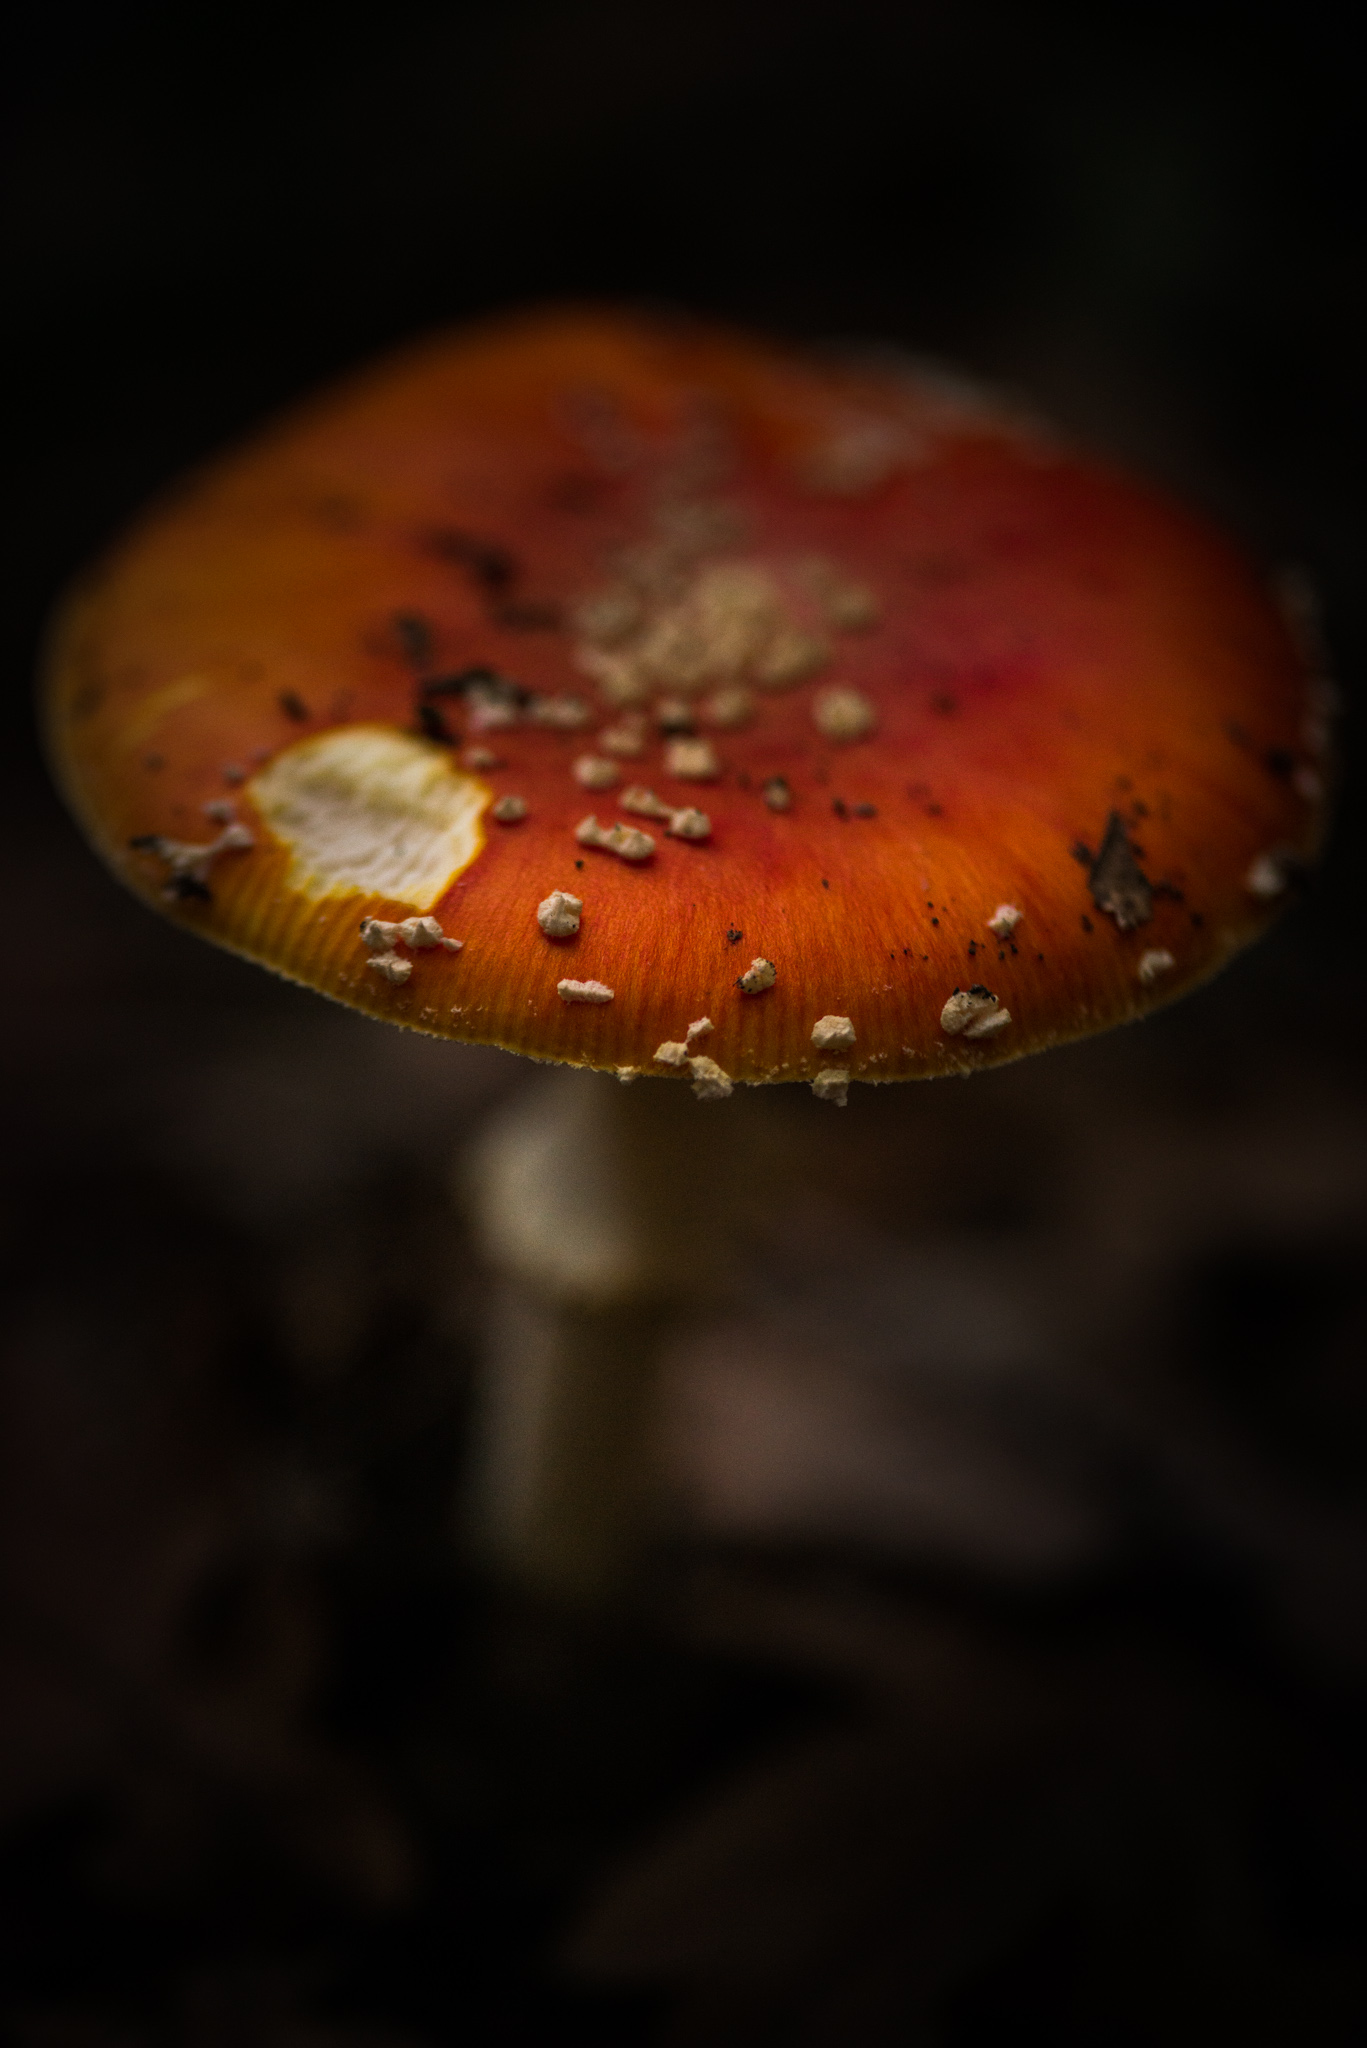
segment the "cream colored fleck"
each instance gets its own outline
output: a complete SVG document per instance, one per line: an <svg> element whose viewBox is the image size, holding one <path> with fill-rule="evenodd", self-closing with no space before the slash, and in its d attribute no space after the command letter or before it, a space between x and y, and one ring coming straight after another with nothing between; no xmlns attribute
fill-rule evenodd
<svg viewBox="0 0 1367 2048"><path fill-rule="evenodd" d="M486 787L454 767L445 749L377 723L339 727L284 748L252 781L248 791L272 834L291 850L288 886L311 898L355 890L401 901L425 911L476 857L484 844L480 820L489 796Z"/></svg>
<svg viewBox="0 0 1367 2048"><path fill-rule="evenodd" d="M203 813L212 822L224 827L235 821L235 805L231 799L212 799L203 805Z"/></svg>
<svg viewBox="0 0 1367 2048"><path fill-rule="evenodd" d="M665 614L646 635L638 651L638 661L656 683L687 695L698 694L715 675L711 651L696 621L685 612Z"/></svg>
<svg viewBox="0 0 1367 2048"><path fill-rule="evenodd" d="M692 730L686 700L710 694L705 716L721 729L737 729L755 714L748 685L780 690L805 679L830 660L829 646L790 610L784 591L770 569L752 560L699 561L723 543L723 532L735 539L734 521L697 516L707 508L673 499L656 507L661 539L618 560L626 582L586 599L577 616L580 638L573 657L579 667L594 678L603 699L615 709L640 704L652 687L672 700L660 721L666 730ZM845 626L869 623L876 611L869 593L826 563L818 597ZM695 766L669 769L687 779L710 779L719 771ZM635 749L606 747L602 750L630 759Z"/></svg>
<svg viewBox="0 0 1367 2048"><path fill-rule="evenodd" d="M830 659L830 647L824 639L793 624L787 624L778 631L770 643L754 662L750 672L756 685L766 691L781 691L799 684L827 665Z"/></svg>
<svg viewBox="0 0 1367 2048"><path fill-rule="evenodd" d="M461 950L464 942L447 937L437 920L429 915L405 919L399 928L402 941L412 948L422 950L440 947L454 952Z"/></svg>
<svg viewBox="0 0 1367 2048"><path fill-rule="evenodd" d="M527 708L527 718L532 724L552 730L569 731L581 730L591 722L592 714L588 705L578 696L564 694L554 696L534 697Z"/></svg>
<svg viewBox="0 0 1367 2048"><path fill-rule="evenodd" d="M786 778L779 776L767 778L762 787L762 792L765 803L771 811L781 813L790 810L792 805L792 793Z"/></svg>
<svg viewBox="0 0 1367 2048"><path fill-rule="evenodd" d="M811 1042L818 1051L843 1050L852 1047L856 1041L856 1034L851 1019L827 1013L814 1024L811 1034Z"/></svg>
<svg viewBox="0 0 1367 2048"><path fill-rule="evenodd" d="M574 657L576 666L592 677L606 703L616 710L644 703L653 692L653 679L643 666L628 653L609 653L593 647L580 647Z"/></svg>
<svg viewBox="0 0 1367 2048"><path fill-rule="evenodd" d="M631 785L619 799L622 808L636 815L646 816L664 822L667 835L685 840L700 841L710 836L711 824L708 815L693 807L675 808L662 801L651 790L639 785Z"/></svg>
<svg viewBox="0 0 1367 2048"><path fill-rule="evenodd" d="M666 827L667 835L686 841L697 842L707 839L711 831L710 817L698 809L691 807L684 807L673 812Z"/></svg>
<svg viewBox="0 0 1367 2048"><path fill-rule="evenodd" d="M621 1085L631 1085L638 1077L641 1070L635 1067L623 1065L615 1069L616 1077Z"/></svg>
<svg viewBox="0 0 1367 2048"><path fill-rule="evenodd" d="M733 1093L733 1082L714 1060L704 1055L696 1055L689 1058L687 1062L692 1079L692 1092L699 1101L714 1101L728 1098Z"/></svg>
<svg viewBox="0 0 1367 2048"><path fill-rule="evenodd" d="M657 652L653 661L661 681L689 692L708 682L723 682L740 677L752 661L762 654L783 618L782 595L772 577L763 569L744 563L718 563L700 571L685 601L663 620L659 645L666 651L663 662Z"/></svg>
<svg viewBox="0 0 1367 2048"><path fill-rule="evenodd" d="M761 644L783 613L782 595L772 576L762 568L747 563L719 563L702 570L696 582L694 600L699 613L715 630L746 631L747 645Z"/></svg>
<svg viewBox="0 0 1367 2048"><path fill-rule="evenodd" d="M1166 949L1149 949L1142 954L1138 963L1137 971L1140 982L1147 986L1173 970L1177 964L1174 955Z"/></svg>
<svg viewBox="0 0 1367 2048"><path fill-rule="evenodd" d="M566 978L557 982L557 991L561 998L568 1003L599 1005L613 1001L614 991L598 980L578 980Z"/></svg>
<svg viewBox="0 0 1367 2048"><path fill-rule="evenodd" d="M164 893L173 899L205 889L210 871L216 860L224 853L252 850L256 842L249 830L241 823L229 823L223 828L213 841L205 843L184 842L160 835L150 835L135 842L135 850L149 852L166 865L168 878Z"/></svg>
<svg viewBox="0 0 1367 2048"><path fill-rule="evenodd" d="M711 1034L714 1028L712 1020L705 1016L689 1024L686 1035L687 1042L690 1048L695 1041Z"/></svg>
<svg viewBox="0 0 1367 2048"><path fill-rule="evenodd" d="M1012 936L1022 921L1022 912L1012 904L1002 903L997 906L992 915L987 921L987 926L999 939L1006 940Z"/></svg>
<svg viewBox="0 0 1367 2048"><path fill-rule="evenodd" d="M505 730L518 724L518 704L503 696L487 693L471 692L467 699L469 728L475 732Z"/></svg>
<svg viewBox="0 0 1367 2048"><path fill-rule="evenodd" d="M477 773L491 771L501 767L505 764L492 750L482 745L476 745L465 748L461 757L463 766L469 771Z"/></svg>
<svg viewBox="0 0 1367 2048"><path fill-rule="evenodd" d="M536 915L539 928L548 938L561 939L573 936L580 928L583 906L582 900L569 892L557 889L539 904Z"/></svg>
<svg viewBox="0 0 1367 2048"><path fill-rule="evenodd" d="M413 962L401 957L394 951L373 953L366 964L393 985L402 985L408 981L413 971Z"/></svg>
<svg viewBox="0 0 1367 2048"><path fill-rule="evenodd" d="M653 1056L655 1062L677 1068L683 1067L688 1061L689 1049L687 1044L679 1041L664 1041L657 1048Z"/></svg>
<svg viewBox="0 0 1367 2048"><path fill-rule="evenodd" d="M589 816L576 827L575 838L582 845L594 847L617 855L628 863L638 863L650 857L655 849L655 842L651 836L637 829L618 823L607 829L600 827L595 816Z"/></svg>
<svg viewBox="0 0 1367 2048"><path fill-rule="evenodd" d="M772 987L776 980L776 969L773 962L762 957L755 957L749 967L738 979L738 985L744 994L755 995Z"/></svg>
<svg viewBox="0 0 1367 2048"><path fill-rule="evenodd" d="M363 942L373 953L391 953L397 946L405 945L415 950L427 950L439 947L455 952L462 950L464 942L447 937L437 920L430 916L411 917L400 922L389 922L370 917L362 919L359 930Z"/></svg>
<svg viewBox="0 0 1367 2048"><path fill-rule="evenodd" d="M239 822L227 823L217 837L205 851L210 863L224 853L250 851L255 847L255 839L247 827Z"/></svg>
<svg viewBox="0 0 1367 2048"><path fill-rule="evenodd" d="M682 734L691 734L695 729L696 723L692 707L681 698L660 697L655 708L656 721L661 734L666 737Z"/></svg>
<svg viewBox="0 0 1367 2048"><path fill-rule="evenodd" d="M677 738L668 742L665 749L664 769L666 774L676 779L705 781L717 779L721 772L720 762L710 742L704 739Z"/></svg>
<svg viewBox="0 0 1367 2048"><path fill-rule="evenodd" d="M736 683L761 656L785 622L782 594L770 573L754 564L726 562L690 568L687 558L698 551L691 543L681 550L677 541L639 565L646 603L639 623L621 638L630 642L618 655L661 688L686 696L697 695L712 685ZM579 660L587 667L592 650L581 650Z"/></svg>
<svg viewBox="0 0 1367 2048"><path fill-rule="evenodd" d="M529 813L526 801L519 796L510 794L500 797L491 807L491 817L497 822L504 825L515 824L525 819Z"/></svg>
<svg viewBox="0 0 1367 2048"><path fill-rule="evenodd" d="M821 1070L811 1083L812 1093L818 1100L830 1102L839 1107L847 1106L848 1092L851 1077L848 1068L830 1067Z"/></svg>
<svg viewBox="0 0 1367 2048"><path fill-rule="evenodd" d="M621 769L611 760L598 755L586 754L578 757L573 764L572 772L575 780L585 789L600 791L615 787L621 776Z"/></svg>
<svg viewBox="0 0 1367 2048"><path fill-rule="evenodd" d="M646 816L661 821L667 821L673 817L674 809L659 798L648 787L632 784L626 789L618 800L622 808L636 815Z"/></svg>
<svg viewBox="0 0 1367 2048"><path fill-rule="evenodd" d="M645 752L647 743L644 718L638 713L627 716L598 734L598 745L601 752L620 759L638 758Z"/></svg>
<svg viewBox="0 0 1367 2048"><path fill-rule="evenodd" d="M755 712L755 700L751 691L743 686L735 685L716 692L704 702L702 709L704 718L713 725L724 730L740 729L753 719Z"/></svg>
<svg viewBox="0 0 1367 2048"><path fill-rule="evenodd" d="M1258 899L1269 900L1283 893L1288 885L1290 862L1286 853L1277 849L1259 854L1251 863L1245 875L1245 889Z"/></svg>
<svg viewBox="0 0 1367 2048"><path fill-rule="evenodd" d="M846 686L833 686L818 692L813 704L813 716L815 724L824 737L835 742L851 742L867 737L875 730L876 716L872 703L861 693Z"/></svg>
<svg viewBox="0 0 1367 2048"><path fill-rule="evenodd" d="M979 985L967 990L955 990L943 1006L940 1019L941 1027L946 1034L977 1040L994 1036L1011 1022L1011 1013L1000 1005L997 996Z"/></svg>

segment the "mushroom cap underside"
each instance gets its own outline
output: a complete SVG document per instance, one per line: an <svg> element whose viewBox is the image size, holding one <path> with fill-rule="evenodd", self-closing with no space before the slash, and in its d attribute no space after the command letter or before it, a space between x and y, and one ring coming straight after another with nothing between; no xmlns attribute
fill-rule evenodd
<svg viewBox="0 0 1367 2048"><path fill-rule="evenodd" d="M54 629L45 702L51 751L71 803L106 860L145 899L207 936L354 1007L432 1033L601 1068L670 1072L654 1055L708 1017L705 1053L733 1080L813 1079L833 1064L812 1033L821 1018L849 1019L840 1068L869 1081L965 1071L1127 1020L1199 981L1262 928L1321 835L1323 691L1280 609L1228 543L1162 497L1068 451L1004 407L913 371L830 363L692 324L571 312L493 324L428 342L327 395L204 472L149 516L71 596ZM583 905L574 930L547 932L537 909L558 890Z"/></svg>

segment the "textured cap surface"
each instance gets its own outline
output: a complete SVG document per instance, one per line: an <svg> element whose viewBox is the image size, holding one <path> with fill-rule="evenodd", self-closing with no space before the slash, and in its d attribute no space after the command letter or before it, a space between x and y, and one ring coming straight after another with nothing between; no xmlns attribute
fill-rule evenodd
<svg viewBox="0 0 1367 2048"><path fill-rule="evenodd" d="M811 1079L832 1070L817 1024L844 1023L839 1073L875 1081L976 1068L1122 1021L1187 988L1257 932L1319 839L1324 709L1294 633L1227 543L1160 497L1056 446L1039 429L957 385L898 369L836 367L714 329L572 313L491 325L427 343L328 395L197 477L126 539L71 599L54 634L47 709L52 752L71 802L116 872L179 921L334 997L397 1023L553 1059L666 1074L692 1019L711 1018L706 1056L733 1080ZM580 908L538 917L557 891Z"/></svg>

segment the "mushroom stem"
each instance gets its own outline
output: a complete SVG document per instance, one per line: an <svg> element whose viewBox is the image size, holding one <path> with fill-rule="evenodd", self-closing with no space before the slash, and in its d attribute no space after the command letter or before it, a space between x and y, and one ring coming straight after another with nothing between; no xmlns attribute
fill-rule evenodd
<svg viewBox="0 0 1367 2048"><path fill-rule="evenodd" d="M469 1478L473 1541L496 1569L541 1592L581 1604L600 1604L626 1588L663 1513L655 1446L660 1357L679 1320L725 1291L733 1250L734 1175L727 1169L736 1136L684 1086L646 1079L627 1089L603 1074L571 1070L536 1085L496 1118L470 1162L467 1191L486 1250L498 1276Z"/></svg>
<svg viewBox="0 0 1367 2048"><path fill-rule="evenodd" d="M656 1362L671 1311L661 1302L590 1303L541 1293L507 1280L496 1292L485 1360L470 1500L473 1542L493 1569L533 1590L580 1606L601 1604L626 1588L659 1511L651 1441L657 1390Z"/></svg>

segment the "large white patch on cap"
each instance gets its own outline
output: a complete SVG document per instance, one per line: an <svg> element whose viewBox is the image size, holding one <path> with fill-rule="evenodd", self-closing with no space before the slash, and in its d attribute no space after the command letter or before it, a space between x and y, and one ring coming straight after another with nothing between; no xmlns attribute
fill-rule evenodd
<svg viewBox="0 0 1367 2048"><path fill-rule="evenodd" d="M432 744L380 725L356 724L304 740L283 751L247 787L270 832L291 849L289 883L311 898L352 891L394 899L421 911L428 909L481 850L484 838L480 820L492 794L482 782L453 768L448 752Z"/></svg>

